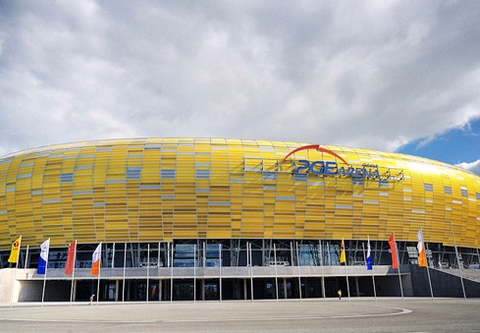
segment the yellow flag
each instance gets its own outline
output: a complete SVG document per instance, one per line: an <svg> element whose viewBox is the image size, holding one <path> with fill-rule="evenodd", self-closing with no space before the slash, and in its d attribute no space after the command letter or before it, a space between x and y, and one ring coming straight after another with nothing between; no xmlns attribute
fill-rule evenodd
<svg viewBox="0 0 480 333"><path fill-rule="evenodd" d="M21 236L15 240L12 245L11 253L8 260L9 263L17 263L19 255L19 251L21 244Z"/></svg>
<svg viewBox="0 0 480 333"><path fill-rule="evenodd" d="M345 248L344 243L344 239L342 238L340 253L340 264L344 264L346 263Z"/></svg>

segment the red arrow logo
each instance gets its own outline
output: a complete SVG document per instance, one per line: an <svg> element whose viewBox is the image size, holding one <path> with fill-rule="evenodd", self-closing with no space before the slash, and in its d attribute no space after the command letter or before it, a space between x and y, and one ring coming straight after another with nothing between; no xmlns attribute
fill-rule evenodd
<svg viewBox="0 0 480 333"><path fill-rule="evenodd" d="M282 162L285 162L286 159L293 154L299 151L310 149L314 149L320 152L324 152L336 157L341 160L346 164L348 165L349 163L344 159L336 153L328 149L320 147L320 145L316 144L311 144L313 145L308 145L297 148L292 151L283 158Z"/></svg>

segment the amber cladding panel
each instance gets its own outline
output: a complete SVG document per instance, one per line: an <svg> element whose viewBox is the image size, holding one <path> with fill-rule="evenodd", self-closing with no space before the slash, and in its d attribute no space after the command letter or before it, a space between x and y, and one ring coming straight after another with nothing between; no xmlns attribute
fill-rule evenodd
<svg viewBox="0 0 480 333"><path fill-rule="evenodd" d="M322 145L320 150L307 143L210 138L150 138L144 139L92 141L50 146L19 152L0 158L0 248L8 251L13 240L22 234L24 245L37 246L50 237L52 245L64 246L75 239L81 243L170 241L174 239L217 239L234 238L257 239L359 239L386 240L394 231L398 240L415 241L417 232L421 227L426 241L453 245L453 235L458 246L479 248L480 212L480 178L457 167L413 156L357 148ZM369 175L361 174L363 168Z"/></svg>

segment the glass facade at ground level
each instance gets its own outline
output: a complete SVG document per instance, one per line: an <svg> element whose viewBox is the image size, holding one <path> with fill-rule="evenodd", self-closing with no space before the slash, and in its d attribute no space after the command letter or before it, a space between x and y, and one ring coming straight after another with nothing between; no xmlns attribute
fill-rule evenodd
<svg viewBox="0 0 480 333"><path fill-rule="evenodd" d="M20 300L39 301L42 292L46 301L87 301L92 293L97 295L100 301L148 301L274 299L336 297L337 290L342 289L347 297L370 296L389 296L412 295L410 268L418 264L418 254L415 243L399 241L397 245L400 270L391 269L392 255L388 241L370 241L373 267L371 271L367 270L365 260L368 241L345 241L346 265L340 265L340 241L320 240L228 240L178 240L166 243L101 243L101 268L98 276L91 276L90 272L92 256L97 244L77 244L75 268L72 275L66 275L64 269L67 256L67 247L52 247L49 252L48 268L45 275L36 273L40 249L28 248L21 250L17 270L26 274L16 273L17 280L26 285L36 284L36 288L30 287L29 297ZM429 243L427 253L429 270L452 274L463 274L464 278L480 280L479 268L480 256L478 249L446 247L437 243ZM7 250L0 253L4 266L9 254ZM445 290L435 290L437 295L445 296ZM466 291L470 295L475 288L469 287ZM399 276L405 285L400 284Z"/></svg>
<svg viewBox="0 0 480 333"><path fill-rule="evenodd" d="M173 267L224 267L277 266L340 266L340 248L341 240L306 240L302 241L288 240L228 240L179 240L167 243L101 243L101 268L129 268L148 267L152 268ZM427 243L427 258L430 267L448 269L456 268L477 269L480 262L480 251L476 249L451 247L436 243ZM345 240L346 266L365 266L368 241ZM372 265L392 265L392 254L388 241L370 241ZM400 265L418 265L417 244L413 242L397 242L398 261ZM92 256L97 244L77 244L75 269L90 269L92 262ZM53 247L49 249L48 269L64 269L67 257L67 247ZM36 268L40 252L40 248L28 248L20 250L18 268ZM0 255L2 268L13 267L7 261L10 251L1 251Z"/></svg>

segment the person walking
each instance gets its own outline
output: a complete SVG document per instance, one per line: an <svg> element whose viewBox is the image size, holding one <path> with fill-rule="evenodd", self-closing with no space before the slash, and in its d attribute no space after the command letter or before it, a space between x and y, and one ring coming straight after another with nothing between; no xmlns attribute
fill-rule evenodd
<svg viewBox="0 0 480 333"><path fill-rule="evenodd" d="M341 300L342 295L342 291L340 288L337 292L339 300Z"/></svg>

